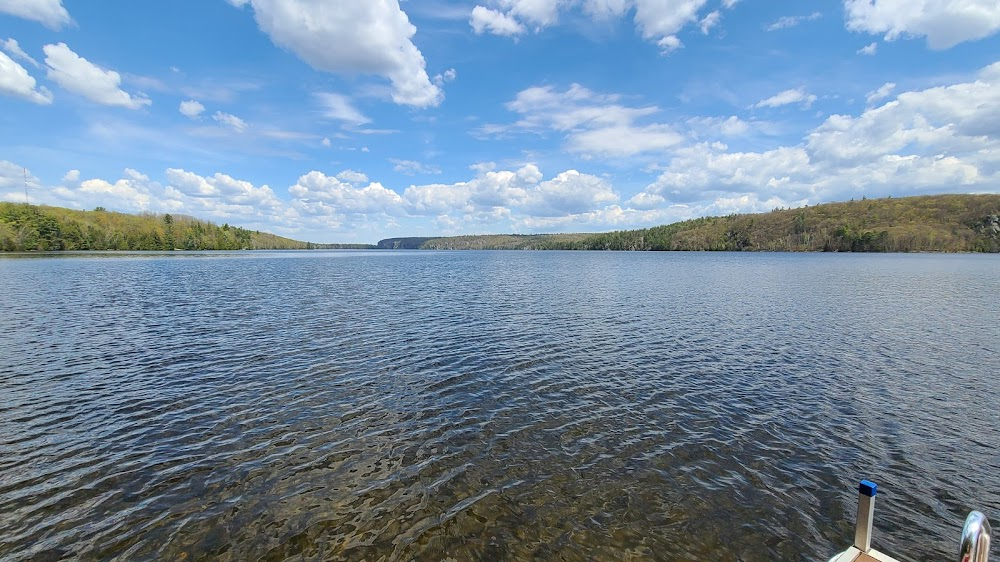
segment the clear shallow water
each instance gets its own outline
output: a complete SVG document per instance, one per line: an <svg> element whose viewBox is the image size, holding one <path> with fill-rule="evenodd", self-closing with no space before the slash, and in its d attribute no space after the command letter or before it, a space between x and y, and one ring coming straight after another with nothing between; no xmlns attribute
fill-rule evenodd
<svg viewBox="0 0 1000 562"><path fill-rule="evenodd" d="M868 476L880 483L874 546L903 560L953 559L964 514L976 507L1000 523L1000 400L995 383L1000 367L1000 261L995 256L593 253L581 252L318 252L294 253L38 256L0 259L0 559L225 560L824 560L852 542L857 479Z"/></svg>

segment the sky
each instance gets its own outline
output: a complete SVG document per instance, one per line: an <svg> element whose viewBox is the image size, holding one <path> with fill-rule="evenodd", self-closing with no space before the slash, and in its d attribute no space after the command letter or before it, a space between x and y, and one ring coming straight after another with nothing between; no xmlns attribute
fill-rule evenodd
<svg viewBox="0 0 1000 562"><path fill-rule="evenodd" d="M1000 192L1000 2L993 0L399 0L0 0L0 199L83 209L182 214L315 242L374 242L385 237L504 233L593 232L646 227L703 216L766 211L864 197Z"/></svg>

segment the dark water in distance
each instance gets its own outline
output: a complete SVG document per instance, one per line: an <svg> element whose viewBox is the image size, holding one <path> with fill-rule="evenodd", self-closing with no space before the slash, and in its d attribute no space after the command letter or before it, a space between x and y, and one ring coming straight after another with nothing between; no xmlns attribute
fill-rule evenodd
<svg viewBox="0 0 1000 562"><path fill-rule="evenodd" d="M852 543L857 480L866 476L879 482L874 546L903 560L954 559L962 520L975 507L1000 524L1000 303L1000 258L980 255L869 255L541 252L382 252L349 252L36 256L0 260L0 560L174 560L825 560Z"/></svg>

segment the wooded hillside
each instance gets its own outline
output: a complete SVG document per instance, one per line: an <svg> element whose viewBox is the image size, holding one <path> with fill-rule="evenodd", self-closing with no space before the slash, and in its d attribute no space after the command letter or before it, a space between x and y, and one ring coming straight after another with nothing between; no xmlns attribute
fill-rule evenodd
<svg viewBox="0 0 1000 562"><path fill-rule="evenodd" d="M911 252L1000 252L1000 195L939 195L901 198L868 199L763 213L701 218L652 228L593 234L535 235L491 235L419 239L419 249L551 249L642 250Z"/></svg>
<svg viewBox="0 0 1000 562"><path fill-rule="evenodd" d="M225 224L221 227L209 222L182 215L154 214L131 215L98 209L94 211L79 211L56 207L0 202L0 251L103 250L175 250L305 249L314 245L258 231L253 231Z"/></svg>

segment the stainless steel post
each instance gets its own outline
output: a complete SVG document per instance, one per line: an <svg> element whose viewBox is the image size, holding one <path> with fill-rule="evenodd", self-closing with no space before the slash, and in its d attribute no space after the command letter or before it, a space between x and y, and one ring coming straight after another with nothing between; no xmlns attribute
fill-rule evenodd
<svg viewBox="0 0 1000 562"><path fill-rule="evenodd" d="M967 518L962 531L959 555L959 562L987 562L989 554L991 538L991 529L988 519L980 511L972 511Z"/></svg>
<svg viewBox="0 0 1000 562"><path fill-rule="evenodd" d="M877 493L877 484L867 480L862 480L859 485L859 499L855 535L854 546L862 552L868 552L871 547L871 542L873 527L873 517L874 513L875 497Z"/></svg>

